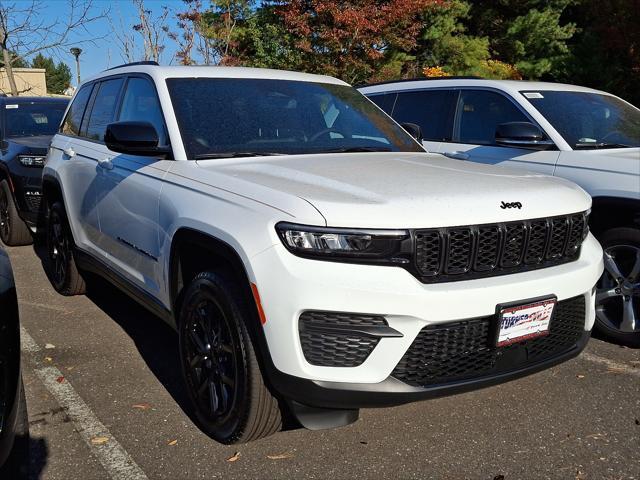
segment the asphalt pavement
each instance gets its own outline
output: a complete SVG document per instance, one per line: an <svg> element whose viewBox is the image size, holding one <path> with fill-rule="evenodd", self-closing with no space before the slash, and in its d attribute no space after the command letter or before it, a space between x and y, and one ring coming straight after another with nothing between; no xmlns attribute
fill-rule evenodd
<svg viewBox="0 0 640 480"><path fill-rule="evenodd" d="M93 281L88 296L62 297L51 288L34 247L8 248L16 278L23 331L23 368L30 422L31 478L70 480L79 479L255 479L259 478L316 479L387 478L489 479L640 479L640 351L593 339L580 357L538 374L484 390L392 408L362 410L359 422L344 428L314 432L293 427L261 441L237 446L220 445L202 433L191 419L179 372L176 334L169 327L105 282Z"/></svg>

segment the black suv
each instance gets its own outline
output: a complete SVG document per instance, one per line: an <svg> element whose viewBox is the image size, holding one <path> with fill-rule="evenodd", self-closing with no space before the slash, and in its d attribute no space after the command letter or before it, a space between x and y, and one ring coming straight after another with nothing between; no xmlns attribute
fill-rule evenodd
<svg viewBox="0 0 640 480"><path fill-rule="evenodd" d="M0 97L0 238L5 245L14 246L30 244L32 240L30 229L36 227L40 214L42 168L51 138L56 132L69 100L65 98L33 97Z"/></svg>

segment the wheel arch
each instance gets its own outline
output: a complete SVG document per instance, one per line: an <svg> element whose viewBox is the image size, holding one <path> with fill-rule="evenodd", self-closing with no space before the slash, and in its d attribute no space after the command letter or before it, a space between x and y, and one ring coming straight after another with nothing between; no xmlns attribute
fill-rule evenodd
<svg viewBox="0 0 640 480"><path fill-rule="evenodd" d="M251 282L249 274L244 261L236 249L227 242L213 235L188 227L181 227L174 234L172 238L169 261L169 293L171 305L176 321L178 320L181 303L181 297L185 287L198 273L208 270L222 270L233 275L248 298L252 298Z"/></svg>
<svg viewBox="0 0 640 480"><path fill-rule="evenodd" d="M625 227L640 228L640 200L636 199L617 197L601 196L593 198L592 210L590 218L590 229L597 238L609 229L619 227Z"/></svg>

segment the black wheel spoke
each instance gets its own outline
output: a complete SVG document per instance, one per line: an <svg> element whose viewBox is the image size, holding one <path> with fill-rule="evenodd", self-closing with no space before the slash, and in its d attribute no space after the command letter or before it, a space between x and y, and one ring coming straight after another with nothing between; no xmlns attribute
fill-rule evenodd
<svg viewBox="0 0 640 480"><path fill-rule="evenodd" d="M199 410L213 421L221 422L233 411L237 386L237 359L231 327L223 312L207 291L201 290L195 293L187 307L189 316L184 326L183 348L186 348L184 363L191 378L192 391L197 401Z"/></svg>

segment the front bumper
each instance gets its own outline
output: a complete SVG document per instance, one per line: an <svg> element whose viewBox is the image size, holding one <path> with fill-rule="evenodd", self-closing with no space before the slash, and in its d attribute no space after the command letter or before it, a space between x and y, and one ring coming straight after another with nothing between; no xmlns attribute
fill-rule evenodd
<svg viewBox="0 0 640 480"><path fill-rule="evenodd" d="M305 379L278 372L271 372L270 379L275 389L286 398L295 402L317 408L332 409L352 409L386 407L450 395L492 386L526 376L546 369L578 356L586 346L590 337L590 331L584 331L576 344L561 354L505 372L426 387L417 387L411 386L391 376L381 382L372 384L362 383L330 382Z"/></svg>
<svg viewBox="0 0 640 480"><path fill-rule="evenodd" d="M294 256L281 245L276 245L251 258L250 277L257 285L266 319L263 329L268 356L276 375L312 381L315 385L336 384L359 384L364 389L387 382L394 369L424 327L467 319L492 316L498 305L524 301L532 298L553 295L560 301L584 294L586 302L584 332L590 332L595 318L592 289L602 272L602 248L590 234L583 244L579 260L553 267L510 275L440 284L424 284L402 268L347 264L305 259ZM383 316L390 327L402 335L382 339L362 364L354 367L332 367L313 365L307 361L302 350L298 322L301 313L308 310L363 313ZM291 390L284 385L277 389L292 397Z"/></svg>

